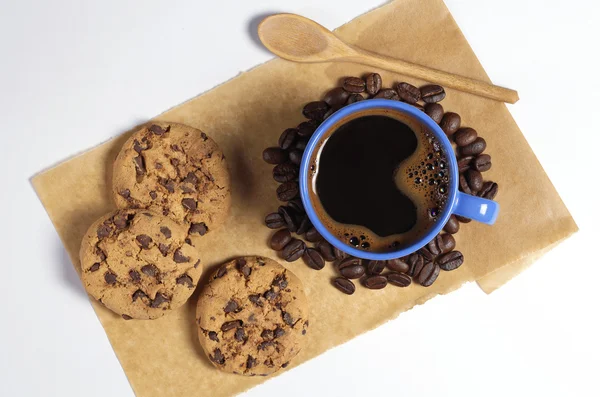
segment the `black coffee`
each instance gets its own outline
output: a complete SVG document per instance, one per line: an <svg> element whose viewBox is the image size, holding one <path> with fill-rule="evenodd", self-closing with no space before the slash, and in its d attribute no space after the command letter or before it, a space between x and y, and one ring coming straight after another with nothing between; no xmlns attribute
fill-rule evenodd
<svg viewBox="0 0 600 397"><path fill-rule="evenodd" d="M382 252L398 249L420 238L436 221L446 202L448 186L447 160L437 140L417 121L395 112L379 109L352 116L342 121L327 134L313 156L311 182L313 187L311 194L316 209L325 225L332 233L352 246L366 250Z"/></svg>

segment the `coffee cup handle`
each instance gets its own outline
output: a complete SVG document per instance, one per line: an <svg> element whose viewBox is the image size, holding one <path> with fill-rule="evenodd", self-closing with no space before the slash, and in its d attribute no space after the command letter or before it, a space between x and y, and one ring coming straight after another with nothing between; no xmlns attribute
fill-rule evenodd
<svg viewBox="0 0 600 397"><path fill-rule="evenodd" d="M494 201L471 195L460 192L458 192L454 205L453 214L461 216L480 222L491 225L495 223L499 212L500 207L498 203Z"/></svg>

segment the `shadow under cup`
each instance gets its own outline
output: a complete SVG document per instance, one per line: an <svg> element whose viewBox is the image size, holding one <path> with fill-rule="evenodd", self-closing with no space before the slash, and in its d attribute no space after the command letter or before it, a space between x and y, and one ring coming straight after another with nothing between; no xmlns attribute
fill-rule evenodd
<svg viewBox="0 0 600 397"><path fill-rule="evenodd" d="M494 223L499 208L495 202L477 197L469 196L458 191L458 166L452 145L439 126L422 111L410 105L397 101L381 99L373 99L348 105L332 115L319 126L308 143L302 159L299 178L301 199L311 222L324 239L343 252L356 257L374 260L387 260L402 257L414 252L424 246L440 232L453 213L464 215L486 223ZM445 156L447 179L444 183L447 189L444 205L439 208L436 216L431 219L418 231L410 230L404 233L413 237L398 245L390 245L387 249L374 251L354 247L334 234L332 226L332 218L327 215L316 193L315 174L319 164L319 158L330 137L342 126L353 120L373 115L390 117L408 125L419 140L428 136L438 143L443 159ZM479 215L483 208L487 214ZM419 154L424 150L417 148ZM416 132L420 128L422 132Z"/></svg>

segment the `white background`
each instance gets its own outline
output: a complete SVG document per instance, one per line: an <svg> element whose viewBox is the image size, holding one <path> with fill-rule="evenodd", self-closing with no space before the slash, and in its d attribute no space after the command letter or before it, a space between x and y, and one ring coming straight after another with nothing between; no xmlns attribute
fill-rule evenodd
<svg viewBox="0 0 600 397"><path fill-rule="evenodd" d="M272 57L251 39L258 16L278 11L298 12L333 28L378 5L382 0L222 0L218 1L92 0L0 0L0 163L2 172L0 214L0 396L133 396L127 381L54 229L28 180L41 170L112 137ZM600 281L598 168L599 144L598 97L600 93L598 51L600 8L597 1L504 0L500 1L448 0L447 4L493 81L519 90L521 102L509 108L582 230L492 296L486 296L474 284L433 300L368 333L250 391L246 396L371 395L443 396L600 395L597 382L600 365L598 286Z"/></svg>

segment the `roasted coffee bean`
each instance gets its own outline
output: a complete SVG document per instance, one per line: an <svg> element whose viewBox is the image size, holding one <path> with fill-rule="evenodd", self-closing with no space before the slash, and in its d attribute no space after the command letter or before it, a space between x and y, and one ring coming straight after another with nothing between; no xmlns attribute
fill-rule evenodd
<svg viewBox="0 0 600 397"><path fill-rule="evenodd" d="M444 88L438 85L427 85L420 88L421 98L425 103L436 103L441 101L445 98L446 94Z"/></svg>
<svg viewBox="0 0 600 397"><path fill-rule="evenodd" d="M342 107L340 106L338 107L333 107L328 110L323 117L323 120L325 120L327 119Z"/></svg>
<svg viewBox="0 0 600 397"><path fill-rule="evenodd" d="M329 109L329 105L324 101L315 101L309 103L305 105L302 112L305 117L309 119L316 120L323 120L325 114Z"/></svg>
<svg viewBox="0 0 600 397"><path fill-rule="evenodd" d="M315 131L318 125L314 120L310 120L301 123L298 125L297 130L298 130L297 135L300 137L306 138L310 138Z"/></svg>
<svg viewBox="0 0 600 397"><path fill-rule="evenodd" d="M460 152L461 156L469 156L476 155L480 154L484 152L486 148L486 142L482 137L478 137L471 143L467 145L460 148Z"/></svg>
<svg viewBox="0 0 600 397"><path fill-rule="evenodd" d="M342 292L346 294L351 295L355 292L355 285L349 280L343 277L338 277L333 280L333 282L335 287Z"/></svg>
<svg viewBox="0 0 600 397"><path fill-rule="evenodd" d="M322 237L315 227L311 227L305 234L305 239L310 242L318 242L322 240L323 239Z"/></svg>
<svg viewBox="0 0 600 397"><path fill-rule="evenodd" d="M299 172L299 168L297 165L289 163L284 163L276 165L273 169L273 179L278 182L282 183L291 181L295 180L298 176Z"/></svg>
<svg viewBox="0 0 600 397"><path fill-rule="evenodd" d="M410 266L404 261L400 258L389 260L388 260L386 264L386 267L393 272L402 273L406 273L410 270Z"/></svg>
<svg viewBox="0 0 600 397"><path fill-rule="evenodd" d="M291 200L288 202L288 206L298 213L300 214L304 214L305 212L302 202L300 198L296 198L296 199Z"/></svg>
<svg viewBox="0 0 600 397"><path fill-rule="evenodd" d="M288 157L287 153L282 149L278 147L269 147L263 151L263 160L270 164L279 164L283 163L287 161Z"/></svg>
<svg viewBox="0 0 600 397"><path fill-rule="evenodd" d="M299 139L294 146L294 148L303 152L305 149L307 145L308 141L305 139Z"/></svg>
<svg viewBox="0 0 600 397"><path fill-rule="evenodd" d="M365 80L366 82L366 92L370 95L375 95L378 93L382 86L382 80L381 76L377 73L372 73L368 75L367 76Z"/></svg>
<svg viewBox="0 0 600 397"><path fill-rule="evenodd" d="M286 226L286 224L281 214L280 214L276 212L275 213L271 213L266 216L265 219L265 223L268 228L273 229L278 229Z"/></svg>
<svg viewBox="0 0 600 397"><path fill-rule="evenodd" d="M436 262L441 269L447 271L455 270L463 264L464 260L463 254L459 251L451 251L437 258Z"/></svg>
<svg viewBox="0 0 600 397"><path fill-rule="evenodd" d="M424 111L424 106L418 103L414 104L410 104L413 106L422 111Z"/></svg>
<svg viewBox="0 0 600 397"><path fill-rule="evenodd" d="M392 89L382 89L373 97L376 99L401 100L396 90Z"/></svg>
<svg viewBox="0 0 600 397"><path fill-rule="evenodd" d="M460 128L461 120L460 116L453 112L448 112L444 114L444 115L440 123L440 126L444 132L448 137L452 137L453 134Z"/></svg>
<svg viewBox="0 0 600 397"><path fill-rule="evenodd" d="M487 154L480 154L474 159L472 163L472 167L476 170L480 172L484 172L489 170L492 167L491 156Z"/></svg>
<svg viewBox="0 0 600 397"><path fill-rule="evenodd" d="M361 265L361 261L360 259L356 257L349 256L341 260L338 264L338 270L340 270L346 267L352 266Z"/></svg>
<svg viewBox="0 0 600 397"><path fill-rule="evenodd" d="M334 247L334 252L336 259L343 259L347 257L348 255L344 252L336 247Z"/></svg>
<svg viewBox="0 0 600 397"><path fill-rule="evenodd" d="M338 266L338 269L341 275L349 279L356 279L362 277L365 273L365 268L361 264L361 262L359 258L352 257L348 257L341 261Z"/></svg>
<svg viewBox="0 0 600 397"><path fill-rule="evenodd" d="M325 260L317 250L313 248L307 248L304 253L302 257L305 263L311 268L316 270L320 270L324 268L325 264Z"/></svg>
<svg viewBox="0 0 600 397"><path fill-rule="evenodd" d="M441 236L442 237L442 241L440 245L439 246L442 254L452 251L456 246L456 242L454 237L450 234L446 233Z"/></svg>
<svg viewBox="0 0 600 397"><path fill-rule="evenodd" d="M459 187L461 191L467 194L472 195L473 193L470 188L468 184L467 180L464 174L460 174L459 177Z"/></svg>
<svg viewBox="0 0 600 397"><path fill-rule="evenodd" d="M467 170L471 168L471 164L473 160L473 156L467 156L465 157L461 157L461 158L457 160L457 162L459 173L463 173L467 171Z"/></svg>
<svg viewBox="0 0 600 397"><path fill-rule="evenodd" d="M473 220L472 219L457 215L455 216L458 221L462 223L469 223Z"/></svg>
<svg viewBox="0 0 600 397"><path fill-rule="evenodd" d="M454 140L456 144L460 147L465 146L473 142L478 136L476 131L473 128L467 127L465 128L460 128L454 135Z"/></svg>
<svg viewBox="0 0 600 397"><path fill-rule="evenodd" d="M364 97L360 94L358 94L354 93L356 94L351 94L348 98L346 104L349 105L354 103L359 102L364 100Z"/></svg>
<svg viewBox="0 0 600 397"><path fill-rule="evenodd" d="M348 77L344 79L343 84L343 88L347 91L353 93L360 93L365 91L365 81L360 78L356 77Z"/></svg>
<svg viewBox="0 0 600 397"><path fill-rule="evenodd" d="M281 251L292 239L291 235L289 231L285 229L282 229L273 234L270 241L270 246L273 250L277 251Z"/></svg>
<svg viewBox="0 0 600 397"><path fill-rule="evenodd" d="M298 229L296 232L298 235L302 235L306 233L312 226L312 224L308 216L306 215L297 215L300 219Z"/></svg>
<svg viewBox="0 0 600 397"><path fill-rule="evenodd" d="M478 196L486 199L493 200L497 194L498 190L498 185L494 182L488 181L483 184L483 185L481 190L479 191Z"/></svg>
<svg viewBox="0 0 600 397"><path fill-rule="evenodd" d="M293 239L283 248L282 253L283 257L286 261L291 262L295 261L300 258L304 254L306 247L305 243L301 240L297 239Z"/></svg>
<svg viewBox="0 0 600 397"><path fill-rule="evenodd" d="M410 267L408 274L413 277L419 274L419 273L423 267L424 263L423 257L417 253L413 253L408 257L407 262L407 263Z"/></svg>
<svg viewBox="0 0 600 397"><path fill-rule="evenodd" d="M458 232L460 228L460 224L454 215L451 215L449 219L443 229L446 233L454 234Z"/></svg>
<svg viewBox="0 0 600 397"><path fill-rule="evenodd" d="M411 279L408 275L401 273L392 272L392 273L387 274L386 278L387 278L388 283L399 287L406 287L410 285L411 283Z"/></svg>
<svg viewBox="0 0 600 397"><path fill-rule="evenodd" d="M470 189L471 189L472 193L472 194L476 194L478 192L482 189L483 182L483 178L481 173L476 170L470 169L465 173L465 177Z"/></svg>
<svg viewBox="0 0 600 397"><path fill-rule="evenodd" d="M420 90L416 87L406 82L402 82L396 85L396 90L401 100L408 103L413 104L417 103L421 98L421 94Z"/></svg>
<svg viewBox="0 0 600 397"><path fill-rule="evenodd" d="M316 247L322 255L326 261L332 262L336 260L335 251L334 253L334 248L330 243L325 240L320 240L316 245Z"/></svg>
<svg viewBox="0 0 600 397"><path fill-rule="evenodd" d="M442 237L439 233L434 239L429 242L426 246L429 252L436 256L440 254L441 253L441 249L440 244L444 244L442 242Z"/></svg>
<svg viewBox="0 0 600 397"><path fill-rule="evenodd" d="M367 265L367 273L371 275L377 275L381 274L385 267L386 266L386 262L382 260L370 260Z"/></svg>
<svg viewBox="0 0 600 397"><path fill-rule="evenodd" d="M432 118L435 122L439 124L443 118L444 112L443 106L437 103L429 103L424 106L424 110L427 115Z"/></svg>
<svg viewBox="0 0 600 397"><path fill-rule="evenodd" d="M301 164L303 154L302 151L298 150L299 149L295 149L289 152L289 160L290 160L292 164L294 164L298 166Z"/></svg>
<svg viewBox="0 0 600 397"><path fill-rule="evenodd" d="M281 135L278 142L280 148L286 150L290 148L295 142L297 138L298 134L298 129L294 128L289 128L285 130L284 130Z"/></svg>
<svg viewBox="0 0 600 397"><path fill-rule="evenodd" d="M388 282L387 278L385 276L377 275L367 277L364 281L364 286L370 289L382 289L386 287Z"/></svg>
<svg viewBox="0 0 600 397"><path fill-rule="evenodd" d="M297 182L287 182L282 184L276 189L277 197L280 201L288 201L293 199L298 196L299 191L299 187Z"/></svg>
<svg viewBox="0 0 600 397"><path fill-rule="evenodd" d="M278 212L283 218L287 228L290 232L296 232L299 226L295 216L297 215L289 208L285 206L280 206L278 210Z"/></svg>
<svg viewBox="0 0 600 397"><path fill-rule="evenodd" d="M421 286L428 287L432 285L438 277L440 270L439 266L433 262L428 262L423 268L418 276L417 281Z"/></svg>
<svg viewBox="0 0 600 397"><path fill-rule="evenodd" d="M425 262L432 261L435 257L436 254L432 253L428 248L429 247L425 246L418 250L417 253L422 256Z"/></svg>
<svg viewBox="0 0 600 397"><path fill-rule="evenodd" d="M350 94L349 92L343 89L343 87L336 87L326 93L323 99L330 107L338 107L344 105L347 101Z"/></svg>

